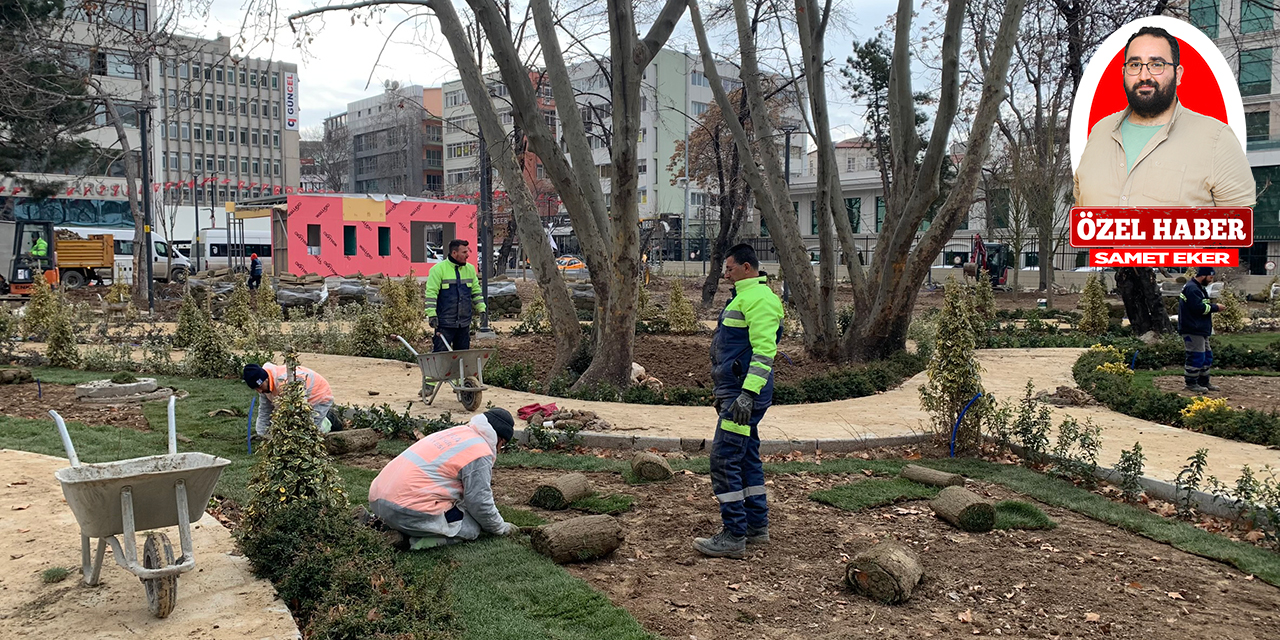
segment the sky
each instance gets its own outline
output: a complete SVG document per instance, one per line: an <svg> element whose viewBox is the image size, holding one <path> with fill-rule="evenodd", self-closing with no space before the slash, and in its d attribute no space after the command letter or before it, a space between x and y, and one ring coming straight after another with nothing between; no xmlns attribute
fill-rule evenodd
<svg viewBox="0 0 1280 640"><path fill-rule="evenodd" d="M431 16L412 17L416 7L391 7L374 19L353 21L349 12L335 12L310 18L311 38L301 50L296 46L301 38L289 29L286 18L289 14L335 3L318 0L277 0L279 18L259 17L246 22L246 0L211 0L208 16L183 16L178 22L180 32L207 38L231 36L234 45L243 33L246 49L234 53L295 63L299 65L301 116L302 129L321 125L326 117L346 111L346 103L381 93L384 81L397 81L404 85L436 86L458 77L446 44L438 34ZM858 0L845 0L841 20L834 19L827 43L828 56L838 62L837 70L851 51L851 41L870 38L897 6L893 0ZM845 97L834 74L828 81L833 130L836 140L857 134L861 126L860 112ZM694 46L686 14L668 46Z"/></svg>

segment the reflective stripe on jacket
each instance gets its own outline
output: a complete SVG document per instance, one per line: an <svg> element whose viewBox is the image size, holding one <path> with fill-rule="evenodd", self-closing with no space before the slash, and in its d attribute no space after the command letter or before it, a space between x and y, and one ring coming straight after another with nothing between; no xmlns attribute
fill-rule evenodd
<svg viewBox="0 0 1280 640"><path fill-rule="evenodd" d="M1212 332L1212 320L1211 315L1215 308L1208 296L1207 289L1195 279L1191 279L1186 284L1179 298L1178 333L1184 335L1210 336Z"/></svg>
<svg viewBox="0 0 1280 640"><path fill-rule="evenodd" d="M425 287L425 304L427 317L438 317L439 326L449 328L470 327L473 312L482 313L486 310L476 269L470 262L459 266L450 259L446 259L431 268Z"/></svg>
<svg viewBox="0 0 1280 640"><path fill-rule="evenodd" d="M756 407L767 407L771 402L773 387L773 365L782 331L783 308L780 299L765 283L766 277L739 280L735 285L733 295L722 312L711 343L712 376L716 398L736 398L743 389L757 393Z"/></svg>
<svg viewBox="0 0 1280 640"><path fill-rule="evenodd" d="M330 385L320 374L306 367L298 365L296 369L296 375L303 383L309 405L314 405L324 402L332 402L334 398ZM287 366L268 362L261 365L269 377L269 390L266 394L274 404L287 381Z"/></svg>
<svg viewBox="0 0 1280 640"><path fill-rule="evenodd" d="M32 256L43 257L47 256L48 250L48 246L47 241L42 238L38 238L33 244L33 248L30 252Z"/></svg>
<svg viewBox="0 0 1280 640"><path fill-rule="evenodd" d="M487 458L491 461L496 458L497 436L481 415L472 422L435 433L420 440L403 452L383 469L370 486L369 503L383 500L405 509L424 514L441 514L464 500L464 486L459 476L463 468L475 461Z"/></svg>

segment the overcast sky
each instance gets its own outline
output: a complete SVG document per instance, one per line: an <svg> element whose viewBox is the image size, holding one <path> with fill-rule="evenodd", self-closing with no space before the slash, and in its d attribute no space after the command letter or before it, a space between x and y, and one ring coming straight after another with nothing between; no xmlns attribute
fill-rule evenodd
<svg viewBox="0 0 1280 640"><path fill-rule="evenodd" d="M406 85L435 86L458 77L446 45L437 34L432 17L411 18L409 13L417 7L389 8L379 21L352 23L349 12L331 13L310 22L319 30L303 51L296 48L297 38L284 23L288 14L314 7L333 3L314 0L276 0L281 12L272 42L262 42L263 27L245 30L247 55L298 63L303 129L322 124L325 117L345 111L347 103L382 92L382 82L392 79ZM870 38L897 6L892 0L845 1L844 19L835 22L826 47L829 56L842 64L851 51L851 40ZM181 31L208 38L226 34L235 44L245 22L244 0L213 0L210 18L182 18ZM856 134L860 123L859 112L846 100L836 77L829 80L832 123L838 138ZM671 44L680 47L693 42L685 17ZM255 20L256 24L267 25L271 20Z"/></svg>

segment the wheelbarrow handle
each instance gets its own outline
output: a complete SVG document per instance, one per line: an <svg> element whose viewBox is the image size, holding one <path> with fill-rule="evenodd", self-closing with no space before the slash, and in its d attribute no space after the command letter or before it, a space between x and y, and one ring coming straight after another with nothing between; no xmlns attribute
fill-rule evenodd
<svg viewBox="0 0 1280 640"><path fill-rule="evenodd" d="M62 417L54 410L49 410L49 413L56 423L62 441L69 460L72 467L79 467L80 463L65 423Z"/></svg>
<svg viewBox="0 0 1280 640"><path fill-rule="evenodd" d="M392 337L400 341L416 358L419 354L402 336L393 334Z"/></svg>

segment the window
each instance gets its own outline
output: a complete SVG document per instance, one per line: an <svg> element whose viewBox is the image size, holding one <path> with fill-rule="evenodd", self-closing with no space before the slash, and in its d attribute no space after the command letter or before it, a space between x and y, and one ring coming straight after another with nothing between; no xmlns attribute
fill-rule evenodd
<svg viewBox="0 0 1280 640"><path fill-rule="evenodd" d="M234 85L236 81L236 70L232 67L227 67L226 72L226 83Z"/></svg>
<svg viewBox="0 0 1280 640"><path fill-rule="evenodd" d="M195 171L204 171L203 157L199 155L195 155L193 159L193 167Z"/></svg>
<svg viewBox="0 0 1280 640"><path fill-rule="evenodd" d="M246 87L248 78L247 79L248 73L242 70L239 74L239 84Z"/></svg>
<svg viewBox="0 0 1280 640"><path fill-rule="evenodd" d="M810 201L811 205L810 209L811 227L811 235L818 235L818 226L819 218L816 206L816 199ZM798 203L794 202L792 204L798 206Z"/></svg>
<svg viewBox="0 0 1280 640"><path fill-rule="evenodd" d="M693 207L701 207L710 204L710 199L704 192L692 191L689 195L690 205Z"/></svg>
<svg viewBox="0 0 1280 640"><path fill-rule="evenodd" d="M647 188L640 188L637 193L637 202L640 204L647 204Z"/></svg>
<svg viewBox="0 0 1280 640"><path fill-rule="evenodd" d="M201 141L203 138L203 130L201 126L196 126L193 131L193 140L197 141Z"/></svg>
<svg viewBox="0 0 1280 640"><path fill-rule="evenodd" d="M848 218L854 233L860 233L861 204L861 198L845 198L845 207Z"/></svg>
<svg viewBox="0 0 1280 640"><path fill-rule="evenodd" d="M250 102L250 115L255 116L255 117L259 115L259 102L256 98Z"/></svg>
<svg viewBox="0 0 1280 640"><path fill-rule="evenodd" d="M281 161L277 159L272 161L272 175L277 176L281 175Z"/></svg>
<svg viewBox="0 0 1280 640"><path fill-rule="evenodd" d="M638 142L642 144L646 141L646 134L647 128L642 128L639 135Z"/></svg>
<svg viewBox="0 0 1280 640"><path fill-rule="evenodd" d="M177 77L177 66L175 60L166 60L166 74L170 77Z"/></svg>
<svg viewBox="0 0 1280 640"><path fill-rule="evenodd" d="M708 80L705 74L698 71L691 72L690 83L695 86L709 87L710 85Z"/></svg>
<svg viewBox="0 0 1280 640"><path fill-rule="evenodd" d="M271 75L271 82L270 80L271 89L279 89L279 72L272 72Z"/></svg>
<svg viewBox="0 0 1280 640"><path fill-rule="evenodd" d="M211 142L214 141L214 130L212 126L207 126L204 133L205 141Z"/></svg>
<svg viewBox="0 0 1280 640"><path fill-rule="evenodd" d="M321 229L319 224L308 224L306 237L307 239L307 255L320 255L321 243Z"/></svg>
<svg viewBox="0 0 1280 640"><path fill-rule="evenodd" d="M220 113L224 112L224 97L220 95L215 98L215 108L216 112Z"/></svg>
<svg viewBox="0 0 1280 640"><path fill-rule="evenodd" d="M166 154L161 154L160 158L161 162L161 169L169 169L168 163L168 159Z"/></svg>
<svg viewBox="0 0 1280 640"><path fill-rule="evenodd" d="M255 145L259 145L259 132L256 128L251 131L251 144Z"/></svg>
<svg viewBox="0 0 1280 640"><path fill-rule="evenodd" d="M204 111L214 111L214 99L212 94L205 94L204 99Z"/></svg>
<svg viewBox="0 0 1280 640"><path fill-rule="evenodd" d="M280 119L280 105L279 101L272 101L272 113L271 117L274 119Z"/></svg>
<svg viewBox="0 0 1280 640"><path fill-rule="evenodd" d="M242 115L247 115L248 103L248 98L240 98L239 105L239 113Z"/></svg>
<svg viewBox="0 0 1280 640"><path fill-rule="evenodd" d="M233 173L237 173L238 163L238 156L230 156L230 171Z"/></svg>
<svg viewBox="0 0 1280 640"><path fill-rule="evenodd" d="M275 149L280 147L280 136L279 132L272 132L272 145Z"/></svg>
<svg viewBox="0 0 1280 640"><path fill-rule="evenodd" d="M189 171L191 168L191 153L181 153L181 170L185 171Z"/></svg>
<svg viewBox="0 0 1280 640"><path fill-rule="evenodd" d="M261 174L261 168L259 159L253 159L251 164L252 168L252 174L256 176Z"/></svg>
<svg viewBox="0 0 1280 640"><path fill-rule="evenodd" d="M176 109L177 107L177 94L175 90L171 90L167 92L168 102L168 107Z"/></svg>
<svg viewBox="0 0 1280 640"><path fill-rule="evenodd" d="M1219 6L1218 0L1190 0L1189 12L1190 22L1201 30L1210 38L1218 38Z"/></svg>
<svg viewBox="0 0 1280 640"><path fill-rule="evenodd" d="M848 156L846 164L846 172L853 172L857 171L857 158L853 156Z"/></svg>
<svg viewBox="0 0 1280 640"><path fill-rule="evenodd" d="M454 107L466 104L470 104L464 90L456 90L448 92L444 96L444 107Z"/></svg>
<svg viewBox="0 0 1280 640"><path fill-rule="evenodd" d="M178 78L186 79L190 77L190 68L189 64L184 62L178 66Z"/></svg>
<svg viewBox="0 0 1280 640"><path fill-rule="evenodd" d="M192 63L191 68L191 77L194 79L200 79L202 76L202 67L200 63Z"/></svg>
<svg viewBox="0 0 1280 640"><path fill-rule="evenodd" d="M254 73L249 73L249 86L253 88L257 88L258 84L258 75Z"/></svg>
<svg viewBox="0 0 1280 640"><path fill-rule="evenodd" d="M1239 72L1240 93L1244 96L1264 95L1271 92L1271 82L1272 48L1245 50L1240 53Z"/></svg>
<svg viewBox="0 0 1280 640"><path fill-rule="evenodd" d="M1271 3L1263 0L1241 0L1241 31L1245 34L1262 32L1272 30L1273 21Z"/></svg>
<svg viewBox="0 0 1280 640"><path fill-rule="evenodd" d="M220 173L226 172L227 164L227 157L224 155L219 155L217 161L217 171Z"/></svg>
<svg viewBox="0 0 1280 640"><path fill-rule="evenodd" d="M216 138L217 142L226 142L225 127L218 127L216 131L217 135Z"/></svg>
<svg viewBox="0 0 1280 640"><path fill-rule="evenodd" d="M176 122L169 122L168 125L168 138L173 139L178 139L178 126Z"/></svg>
<svg viewBox="0 0 1280 640"><path fill-rule="evenodd" d="M249 157L245 156L240 158L240 173L247 175L249 174L249 169L250 161Z"/></svg>
<svg viewBox="0 0 1280 640"><path fill-rule="evenodd" d="M381 226L378 229L378 256L391 256L391 227Z"/></svg>
<svg viewBox="0 0 1280 640"><path fill-rule="evenodd" d="M424 163L427 168L433 168L438 169L443 167L443 152L439 149L424 149Z"/></svg>
<svg viewBox="0 0 1280 640"><path fill-rule="evenodd" d="M1268 110L1261 112L1253 112L1245 114L1247 137L1248 142L1260 141L1264 141L1269 138L1270 128L1270 114Z"/></svg>
<svg viewBox="0 0 1280 640"><path fill-rule="evenodd" d="M239 143L242 145L248 145L248 128L241 128L239 132Z"/></svg>
<svg viewBox="0 0 1280 640"><path fill-rule="evenodd" d="M875 232L880 233L884 223L886 215L886 203L883 197L877 195L876 200L875 227Z"/></svg>
<svg viewBox="0 0 1280 640"><path fill-rule="evenodd" d="M454 159L475 156L478 152L478 144L474 142L468 143L454 143L446 145L446 152L445 157L449 159Z"/></svg>
<svg viewBox="0 0 1280 640"><path fill-rule="evenodd" d="M190 131L190 124L185 122L180 124L180 135L182 140L190 140L191 136Z"/></svg>
<svg viewBox="0 0 1280 640"><path fill-rule="evenodd" d="M709 109L709 105L707 103L699 102L691 102L692 115L696 117L704 114Z"/></svg>
<svg viewBox="0 0 1280 640"><path fill-rule="evenodd" d="M877 170L877 162L876 158L872 157L866 157L865 160L865 170L869 171L873 171Z"/></svg>
<svg viewBox="0 0 1280 640"><path fill-rule="evenodd" d="M215 168L215 160L213 155L205 155L205 162L206 170L212 172Z"/></svg>
<svg viewBox="0 0 1280 640"><path fill-rule="evenodd" d="M647 159L642 158L637 160L637 170L638 174L643 175L647 173Z"/></svg>
<svg viewBox="0 0 1280 640"><path fill-rule="evenodd" d="M647 96L643 95L641 97L641 111L643 112L648 111L648 101Z"/></svg>
<svg viewBox="0 0 1280 640"><path fill-rule="evenodd" d="M217 66L214 71L214 78L216 82L220 83L224 82L224 66Z"/></svg>
<svg viewBox="0 0 1280 640"><path fill-rule="evenodd" d="M180 107L184 109L184 110L188 108L190 104L190 94L184 92L179 95L179 101ZM198 108L198 102L197 105Z"/></svg>
<svg viewBox="0 0 1280 640"><path fill-rule="evenodd" d="M355 225L344 225L343 229L344 245L344 255L353 256L357 254L357 237Z"/></svg>

